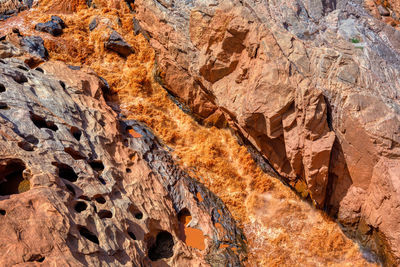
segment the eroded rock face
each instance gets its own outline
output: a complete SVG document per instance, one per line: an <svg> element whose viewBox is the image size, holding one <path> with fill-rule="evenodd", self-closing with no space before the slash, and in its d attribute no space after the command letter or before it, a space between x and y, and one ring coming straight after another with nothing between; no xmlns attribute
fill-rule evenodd
<svg viewBox="0 0 400 267"><path fill-rule="evenodd" d="M354 235L362 236L363 242L386 256L387 264L400 263L399 243L400 238L397 234L400 227L397 219L399 200L396 186L400 179L398 170L400 150L399 142L400 116L399 90L400 32L383 21L379 21L370 14L361 0L347 1L235 1L152 1L136 0L136 19L140 22L140 26L152 36L151 43L157 52L159 77L163 86L187 104L205 123L225 120L240 132L267 158L274 168L294 186L302 180L306 182L311 197L318 206L328 208L342 223L355 229Z"/></svg>
<svg viewBox="0 0 400 267"><path fill-rule="evenodd" d="M146 127L134 121L124 121L104 102L103 93L107 84L88 68L75 69L60 62L47 62L32 70L23 61L13 58L4 57L0 62L0 183L0 265L7 266L32 262L42 262L48 265L99 266L159 266L167 264L173 266L239 265L245 256L244 237L221 200L177 167L170 156L157 139ZM181 209L188 210L192 216L191 226L203 232L205 250L198 250L186 245L182 236L178 214ZM236 253L223 249L221 244L228 244L237 248ZM2 43L8 47L14 47L8 43Z"/></svg>

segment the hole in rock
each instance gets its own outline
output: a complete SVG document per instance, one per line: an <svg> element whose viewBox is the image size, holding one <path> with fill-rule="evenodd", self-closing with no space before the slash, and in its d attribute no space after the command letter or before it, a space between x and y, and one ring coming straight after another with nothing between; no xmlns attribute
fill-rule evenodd
<svg viewBox="0 0 400 267"><path fill-rule="evenodd" d="M180 237L187 245L200 250L204 250L205 248L205 237L202 231L198 229L190 227L188 227L188 225L192 219L192 217L188 209L184 207L178 214L178 219L180 223L180 229L181 237Z"/></svg>
<svg viewBox="0 0 400 267"><path fill-rule="evenodd" d="M132 203L129 207L129 209L128 209L130 213L132 213L136 219L140 219L139 220L143 218L143 213L133 204Z"/></svg>
<svg viewBox="0 0 400 267"><path fill-rule="evenodd" d="M6 215L6 211L2 209L0 209L0 215L5 216Z"/></svg>
<svg viewBox="0 0 400 267"><path fill-rule="evenodd" d="M65 164L56 162L51 163L58 168L58 174L60 178L67 180L71 182L75 182L77 180L78 176L73 169L73 168Z"/></svg>
<svg viewBox="0 0 400 267"><path fill-rule="evenodd" d="M124 139L123 142L124 146L129 147L129 140L128 139Z"/></svg>
<svg viewBox="0 0 400 267"><path fill-rule="evenodd" d="M157 234L156 241L149 249L148 255L151 261L156 261L160 259L167 258L169 258L173 256L173 249L174 243L172 235L168 232L167 231L163 231Z"/></svg>
<svg viewBox="0 0 400 267"><path fill-rule="evenodd" d="M47 121L42 117L31 112L30 113L30 117L32 121L35 125L36 126L41 129L42 128L47 128L51 130L56 131L58 130L58 127L53 123L55 122Z"/></svg>
<svg viewBox="0 0 400 267"><path fill-rule="evenodd" d="M87 209L88 206L87 205L85 202L80 201L76 203L74 208L76 212L77 211L79 213Z"/></svg>
<svg viewBox="0 0 400 267"><path fill-rule="evenodd" d="M43 262L45 259L45 257L39 254L35 254L31 256L28 260L28 262Z"/></svg>
<svg viewBox="0 0 400 267"><path fill-rule="evenodd" d="M77 226L79 227L79 233L84 237L90 241L94 243L99 244L99 241L96 235L95 235L91 232L85 227L81 226Z"/></svg>
<svg viewBox="0 0 400 267"><path fill-rule="evenodd" d="M0 93L7 91L6 90L5 86L4 85L0 83Z"/></svg>
<svg viewBox="0 0 400 267"><path fill-rule="evenodd" d="M126 168L126 172L129 173L131 173L132 172L130 168Z"/></svg>
<svg viewBox="0 0 400 267"><path fill-rule="evenodd" d="M178 214L178 217L179 221L185 225L186 225L190 222L191 218L191 215L188 209L186 208L182 209Z"/></svg>
<svg viewBox="0 0 400 267"><path fill-rule="evenodd" d="M63 81L59 81L60 84L65 91L66 87L66 86L64 82Z"/></svg>
<svg viewBox="0 0 400 267"><path fill-rule="evenodd" d="M21 65L20 65L16 67L20 69L22 70L27 71L29 70L25 67Z"/></svg>
<svg viewBox="0 0 400 267"><path fill-rule="evenodd" d="M77 151L70 147L66 147L68 148L64 148L64 151L70 155L74 160L77 160L86 159L86 158L81 152Z"/></svg>
<svg viewBox="0 0 400 267"><path fill-rule="evenodd" d="M100 177L98 178L100 182L104 185L106 185L106 181L102 178Z"/></svg>
<svg viewBox="0 0 400 267"><path fill-rule="evenodd" d="M76 140L80 141L81 135L82 135L82 131L79 128L72 126L70 130L71 133Z"/></svg>
<svg viewBox="0 0 400 267"><path fill-rule="evenodd" d="M10 109L6 103L2 102L0 102L0 109L5 110L9 110Z"/></svg>
<svg viewBox="0 0 400 267"><path fill-rule="evenodd" d="M79 70L82 68L79 66L68 65L68 69L69 68L73 70Z"/></svg>
<svg viewBox="0 0 400 267"><path fill-rule="evenodd" d="M9 195L21 193L28 191L30 189L30 185L29 180L25 180L23 177L23 172L26 168L24 163L18 159L7 159L5 160L0 160L0 195Z"/></svg>
<svg viewBox="0 0 400 267"><path fill-rule="evenodd" d="M138 240L137 239L134 233L130 231L128 231L128 235L134 240Z"/></svg>
<svg viewBox="0 0 400 267"><path fill-rule="evenodd" d="M95 200L97 203L104 204L106 203L106 200L103 198L105 197L99 196L96 197L95 195Z"/></svg>
<svg viewBox="0 0 400 267"><path fill-rule="evenodd" d="M26 151L34 151L34 147L29 143L25 141L20 141L19 143L18 141L18 146L22 149Z"/></svg>
<svg viewBox="0 0 400 267"><path fill-rule="evenodd" d="M13 27L12 32L18 34L16 35L21 36L20 31L18 28L14 28ZM14 12L16 11L11 11Z"/></svg>
<svg viewBox="0 0 400 267"><path fill-rule="evenodd" d="M105 210L100 210L98 213L98 214L101 219L108 218L112 218L112 216L113 216L111 211Z"/></svg>
<svg viewBox="0 0 400 267"><path fill-rule="evenodd" d="M67 189L68 189L74 197L76 194L75 190L74 189L71 185L67 184L65 184Z"/></svg>
<svg viewBox="0 0 400 267"><path fill-rule="evenodd" d="M13 72L9 74L13 79L16 82L20 84L22 84L26 82L28 82L28 80L26 76L21 72L17 71L13 71Z"/></svg>
<svg viewBox="0 0 400 267"><path fill-rule="evenodd" d="M93 160L88 162L89 164L92 168L94 170L98 172L100 172L104 170L104 166L102 162L103 161L97 160Z"/></svg>
<svg viewBox="0 0 400 267"><path fill-rule="evenodd" d="M35 137L33 135L29 135L27 136L23 136L24 139L28 142L34 145L37 145L39 142L39 140Z"/></svg>
<svg viewBox="0 0 400 267"><path fill-rule="evenodd" d="M40 71L38 72L44 73L44 70L42 68L38 67L34 69L38 71Z"/></svg>

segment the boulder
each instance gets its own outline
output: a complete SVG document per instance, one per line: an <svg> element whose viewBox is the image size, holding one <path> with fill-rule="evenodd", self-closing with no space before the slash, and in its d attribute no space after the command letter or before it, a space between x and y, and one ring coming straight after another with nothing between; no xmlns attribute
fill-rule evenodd
<svg viewBox="0 0 400 267"><path fill-rule="evenodd" d="M35 30L49 33L54 36L60 36L63 32L63 30L66 26L64 22L60 17L56 16L52 16L50 21L43 23L39 23L35 26Z"/></svg>
<svg viewBox="0 0 400 267"><path fill-rule="evenodd" d="M38 36L24 36L26 37L22 37L20 41L21 47L23 49L29 53L37 56L44 60L47 60L49 55L47 50L44 45L44 42L42 38Z"/></svg>
<svg viewBox="0 0 400 267"><path fill-rule="evenodd" d="M389 10L385 7L381 5L378 5L378 10L380 14L380 15L385 16L390 16L390 14Z"/></svg>
<svg viewBox="0 0 400 267"><path fill-rule="evenodd" d="M89 26L89 30L92 31L96 28L98 24L97 19L98 18L94 18L90 23Z"/></svg>
<svg viewBox="0 0 400 267"><path fill-rule="evenodd" d="M105 44L106 48L115 52L124 57L128 57L130 55L134 53L134 50L116 31L112 31L108 39Z"/></svg>

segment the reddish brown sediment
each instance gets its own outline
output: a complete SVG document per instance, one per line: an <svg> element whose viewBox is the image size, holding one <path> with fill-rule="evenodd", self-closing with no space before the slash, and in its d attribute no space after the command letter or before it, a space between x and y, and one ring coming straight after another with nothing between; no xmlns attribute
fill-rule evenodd
<svg viewBox="0 0 400 267"><path fill-rule="evenodd" d="M135 119L145 123L170 147L177 162L189 173L197 178L222 199L244 231L248 239L249 253L248 266L316 265L343 266L374 266L363 259L358 246L343 234L338 224L303 201L279 181L262 172L252 159L245 146L240 146L230 131L213 127L208 128L200 126L188 115L182 112L170 99L165 91L153 78L155 59L155 52L142 35L134 36L132 22L133 16L123 1L114 1L94 9L85 7L81 1L76 1L77 6L50 1L40 1L38 7L15 17L12 27L3 22L0 24L2 33L9 31L14 27L18 27L23 35L38 35L44 38L51 59L63 61L68 64L90 67L110 84L114 99L118 101L128 119ZM104 44L111 31L109 27L115 29L136 51L125 59L113 52L105 49ZM46 21L54 14L58 14L68 26L61 37L53 37L48 34L34 31L34 24ZM186 227L185 232L187 245L202 249L199 230ZM99 17L99 24L92 32L87 27L94 17ZM223 248L230 249L228 244L222 243ZM222 239L223 228L215 224L220 230ZM201 196L197 195L198 201L203 201ZM136 131L130 134L135 137Z"/></svg>

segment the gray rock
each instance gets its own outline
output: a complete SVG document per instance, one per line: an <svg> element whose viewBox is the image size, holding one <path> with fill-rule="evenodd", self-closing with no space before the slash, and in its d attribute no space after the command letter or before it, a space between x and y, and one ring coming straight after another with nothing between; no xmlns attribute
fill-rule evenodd
<svg viewBox="0 0 400 267"><path fill-rule="evenodd" d="M385 16L390 16L390 14L389 10L385 7L381 5L378 6L378 10L380 14L380 15Z"/></svg>
<svg viewBox="0 0 400 267"><path fill-rule="evenodd" d="M60 36L63 32L63 30L66 26L63 20L57 16L52 16L50 21L43 23L39 23L35 26L35 30L49 33L54 36Z"/></svg>
<svg viewBox="0 0 400 267"><path fill-rule="evenodd" d="M94 18L90 23L89 26L89 30L92 31L96 28L98 24L97 19L98 18Z"/></svg>
<svg viewBox="0 0 400 267"><path fill-rule="evenodd" d="M35 55L36 55L45 60L47 60L49 55L47 49L45 48L43 39L39 36L27 36L21 38L21 47L29 53Z"/></svg>
<svg viewBox="0 0 400 267"><path fill-rule="evenodd" d="M106 41L105 46L106 48L115 52L124 57L126 57L134 53L134 49L127 43L126 43L120 35L115 31L113 31L110 36L108 40Z"/></svg>
<svg viewBox="0 0 400 267"><path fill-rule="evenodd" d="M140 25L140 22L135 18L133 18L133 24L134 30L134 34L137 35L141 33L149 42L150 38L149 33L144 30L143 29Z"/></svg>

